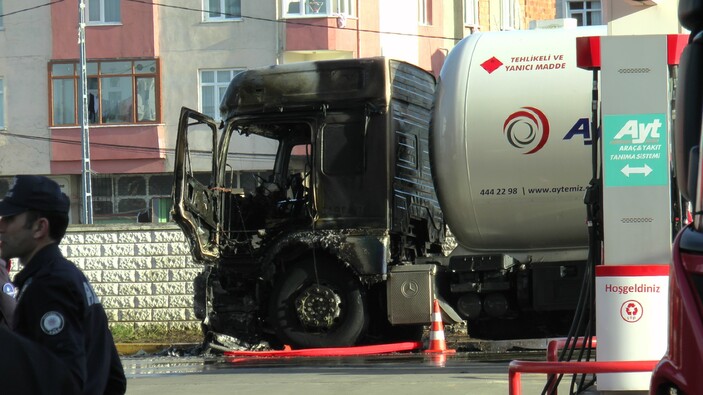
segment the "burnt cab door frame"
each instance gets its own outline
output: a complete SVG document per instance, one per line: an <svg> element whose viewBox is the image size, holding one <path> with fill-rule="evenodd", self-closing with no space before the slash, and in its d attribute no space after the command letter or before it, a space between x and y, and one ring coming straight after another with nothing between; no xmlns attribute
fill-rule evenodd
<svg viewBox="0 0 703 395"><path fill-rule="evenodd" d="M220 256L219 246L218 211L218 189L213 187L217 185L216 179L218 166L218 148L219 134L216 121L210 117L188 108L182 107L179 122L175 153L174 183L172 194L174 205L172 215L175 222L180 226L190 243L193 256L198 263L214 263ZM192 156L191 149L199 151L206 151L209 144L210 157L202 160L210 161L210 176L209 185L205 185L194 177L194 165L202 165L202 163L193 163L204 157L202 155ZM190 144L199 144L192 148ZM207 135L207 141L202 137Z"/></svg>

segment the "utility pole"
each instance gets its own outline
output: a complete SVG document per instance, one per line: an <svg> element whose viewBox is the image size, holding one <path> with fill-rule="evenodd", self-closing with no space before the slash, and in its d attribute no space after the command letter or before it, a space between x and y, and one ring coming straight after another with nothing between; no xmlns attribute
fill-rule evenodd
<svg viewBox="0 0 703 395"><path fill-rule="evenodd" d="M79 39L80 65L80 82L81 100L79 105L81 116L81 126L82 136L81 140L82 152L82 196L83 200L81 218L83 224L93 224L93 218L92 191L90 161L89 129L87 84L86 67L85 28L85 0L79 0Z"/></svg>

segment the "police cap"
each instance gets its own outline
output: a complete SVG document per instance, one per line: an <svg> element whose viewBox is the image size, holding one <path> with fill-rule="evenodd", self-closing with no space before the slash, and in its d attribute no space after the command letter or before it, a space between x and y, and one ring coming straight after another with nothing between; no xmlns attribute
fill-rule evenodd
<svg viewBox="0 0 703 395"><path fill-rule="evenodd" d="M0 202L0 216L10 216L17 215L30 210L48 212L69 213L70 201L68 197L60 190L60 186L54 181L44 176L26 175L19 175L14 177L12 184L9 190L5 196Z"/></svg>

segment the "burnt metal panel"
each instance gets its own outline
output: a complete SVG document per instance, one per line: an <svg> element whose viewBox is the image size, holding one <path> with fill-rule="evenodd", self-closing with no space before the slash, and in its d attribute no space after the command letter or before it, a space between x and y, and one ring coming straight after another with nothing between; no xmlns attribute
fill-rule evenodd
<svg viewBox="0 0 703 395"><path fill-rule="evenodd" d="M321 157L316 158L317 165L316 190L317 225L321 228L352 227L371 229L388 229L390 222L388 195L389 185L389 168L388 109L389 77L388 68L389 61L384 58L373 58L374 66L368 68L368 83L374 84L375 88L367 87L351 97L339 96L334 99L338 102L345 102L346 110L334 111L335 106L343 104L330 102L323 128L319 131L317 144ZM341 144L340 138L356 144L346 144L347 152L333 151L329 147ZM343 135L335 135L334 129L346 128ZM348 162L343 166L328 166L332 164ZM354 102L360 96L364 97L364 102Z"/></svg>
<svg viewBox="0 0 703 395"><path fill-rule="evenodd" d="M414 232L409 228L412 220L425 221L438 232L443 225L443 220L433 183L429 155L429 126L435 83L434 77L423 70L405 63L391 61L391 128L395 151L391 156L393 161L392 202L392 230L405 234Z"/></svg>
<svg viewBox="0 0 703 395"><path fill-rule="evenodd" d="M385 114L370 114L367 122L364 108L353 111L348 111L342 114L328 112L324 127L319 134L320 138L316 144L325 149L320 149L321 155L316 158L316 193L317 225L321 228L387 228L387 151ZM344 144L342 136L337 133L341 128L345 129L346 139L353 135L355 143ZM329 149L333 144L348 150L343 153Z"/></svg>
<svg viewBox="0 0 703 395"><path fill-rule="evenodd" d="M314 250L320 257L325 251L337 258L352 268L355 273L361 275L363 281L369 283L379 281L387 272L389 236L383 229L347 229L321 230L304 230L287 233L266 242L266 247L261 259L264 263L262 271L264 279L273 272L266 270L283 256L287 260L295 260L298 256L307 254Z"/></svg>
<svg viewBox="0 0 703 395"><path fill-rule="evenodd" d="M278 65L245 71L236 75L225 94L220 109L223 119L229 119L234 116L270 112L279 112L293 109L318 108L323 105L328 106L331 110L354 107L367 102L375 102L379 107L383 107L385 100L385 71L388 60L382 57L374 58L318 61Z"/></svg>

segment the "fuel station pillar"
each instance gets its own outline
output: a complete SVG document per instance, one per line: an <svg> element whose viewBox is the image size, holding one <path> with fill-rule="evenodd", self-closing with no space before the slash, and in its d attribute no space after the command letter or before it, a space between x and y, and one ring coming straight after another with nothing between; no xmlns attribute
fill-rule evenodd
<svg viewBox="0 0 703 395"><path fill-rule="evenodd" d="M579 67L600 69L601 125L600 147L603 188L603 265L596 267L595 295L596 299L596 334L598 338L597 361L626 361L659 360L666 351L668 323L668 275L671 258L672 228L670 137L671 72L685 43L685 35L631 35L582 38L577 42ZM643 391L649 388L651 372L598 374L597 391Z"/></svg>
<svg viewBox="0 0 703 395"><path fill-rule="evenodd" d="M596 333L599 341L597 361L628 360L660 360L666 351L668 314L668 269L671 258L672 222L669 147L669 72L667 60L667 35L647 36L609 36L601 38L601 104L602 124L601 145L603 176L603 266L596 267ZM597 378L598 391L648 390L651 373L637 373L600 374Z"/></svg>

